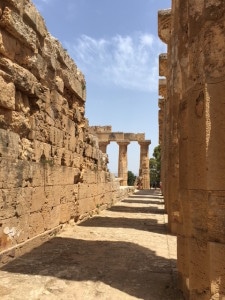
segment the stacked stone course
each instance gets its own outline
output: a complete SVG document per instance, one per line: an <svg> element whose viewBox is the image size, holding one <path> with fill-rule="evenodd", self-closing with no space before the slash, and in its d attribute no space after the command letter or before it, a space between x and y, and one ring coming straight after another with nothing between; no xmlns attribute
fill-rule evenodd
<svg viewBox="0 0 225 300"><path fill-rule="evenodd" d="M203 0L199 1L187 0L172 0L172 10L159 11L159 37L168 45L167 62L167 71L164 67L164 56L160 57L160 75L166 77L165 94L160 93L164 100L160 102L160 141L162 149L162 170L163 190L167 207L170 231L177 234L179 285L185 295L185 299L220 300L225 299L225 174L224 169L225 165L224 104L225 80L225 2L221 0Z"/></svg>
<svg viewBox="0 0 225 300"><path fill-rule="evenodd" d="M72 219L78 221L98 212L100 208L110 204L127 195L125 189L120 191L119 184L107 170L107 156L99 150L97 138L88 132L88 122L85 116L85 105L86 89L85 78L59 42L48 33L43 19L29 0L1 0L0 5L0 170L0 250L2 262L6 262L8 258L4 251L11 249L10 255L14 257L22 253L22 247L16 247L41 235L43 241L45 233L51 233L65 223Z"/></svg>

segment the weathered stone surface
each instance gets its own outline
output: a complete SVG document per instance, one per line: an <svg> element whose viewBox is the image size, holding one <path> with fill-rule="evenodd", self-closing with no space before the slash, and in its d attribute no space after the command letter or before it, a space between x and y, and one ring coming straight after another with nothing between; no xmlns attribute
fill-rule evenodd
<svg viewBox="0 0 225 300"><path fill-rule="evenodd" d="M32 22L32 26L39 35L43 38L47 35L47 29L45 23L43 19L37 11L36 9L31 3L27 2L24 7L23 12L25 18L30 18L28 19Z"/></svg>
<svg viewBox="0 0 225 300"><path fill-rule="evenodd" d="M48 238L64 224L72 220L78 221L100 211L101 207L105 207L122 198L132 191L129 187L121 192L119 182L108 172L106 154L99 151L98 140L89 131L88 121L85 117L85 101L86 93L85 78L59 42L48 33L43 19L29 0L24 1L4 0L0 5L1 10L0 19L0 139L0 253L10 253L9 257L14 258Z"/></svg>
<svg viewBox="0 0 225 300"><path fill-rule="evenodd" d="M24 23L23 20L20 15L13 11L7 7L5 7L5 8L2 15L0 19L0 26L1 26L10 32L12 35L34 51L36 51L36 34L33 29Z"/></svg>
<svg viewBox="0 0 225 300"><path fill-rule="evenodd" d="M166 228L166 216L164 212L163 200L157 191L140 191L136 194L117 204L88 220L75 224L71 222L63 228L62 232L53 235L51 240L47 242L43 235L41 236L42 242L33 240L35 249L2 267L0 271L0 278L1 300L9 299L30 300L35 298L52 300L57 299L69 299L84 300L97 299L101 300L110 299L132 300L136 299L171 300L179 300L183 299L176 287L176 237L168 234ZM3 254L2 261L7 262L7 256ZM9 253L14 256L18 255L17 251Z"/></svg>
<svg viewBox="0 0 225 300"><path fill-rule="evenodd" d="M2 107L6 108L10 110L15 110L15 87L14 83L10 82L6 82L3 77L0 76L0 87L1 91L0 98L0 107Z"/></svg>
<svg viewBox="0 0 225 300"><path fill-rule="evenodd" d="M159 119L161 139L162 155L163 192L165 196L170 231L178 233L178 267L180 286L186 299L219 300L224 298L225 284L224 276L225 238L224 223L225 196L224 175L225 162L224 115L224 80L225 76L224 41L224 34L225 8L224 1L218 0L202 0L198 1L190 0L179 1L173 0L171 15L165 11L159 11L159 36L168 46L167 62L168 70L166 76L167 84L166 93L158 91L165 99L164 110Z"/></svg>

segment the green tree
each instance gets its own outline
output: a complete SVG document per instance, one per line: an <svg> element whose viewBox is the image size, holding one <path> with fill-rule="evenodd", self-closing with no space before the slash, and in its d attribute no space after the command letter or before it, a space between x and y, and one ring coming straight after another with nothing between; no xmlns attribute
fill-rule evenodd
<svg viewBox="0 0 225 300"><path fill-rule="evenodd" d="M161 162L161 150L160 145L159 145L155 147L153 153L153 157L149 159L150 175L150 179L151 185L155 183L158 187L159 186L160 180Z"/></svg>
<svg viewBox="0 0 225 300"><path fill-rule="evenodd" d="M128 186L133 186L135 181L136 177L132 171L128 171L128 178L127 182Z"/></svg>

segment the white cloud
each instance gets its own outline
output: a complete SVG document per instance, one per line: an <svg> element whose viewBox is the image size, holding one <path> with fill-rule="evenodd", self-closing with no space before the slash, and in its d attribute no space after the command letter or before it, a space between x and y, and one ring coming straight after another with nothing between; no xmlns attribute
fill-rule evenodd
<svg viewBox="0 0 225 300"><path fill-rule="evenodd" d="M64 43L65 47L66 47L78 66L85 75L88 80L92 80L107 85L109 84L118 86L127 89L134 89L142 91L157 91L158 87L158 55L165 51L165 46L155 36L145 33L137 33L132 36L125 36L117 35L108 39L95 39L86 35L82 35L75 43Z"/></svg>

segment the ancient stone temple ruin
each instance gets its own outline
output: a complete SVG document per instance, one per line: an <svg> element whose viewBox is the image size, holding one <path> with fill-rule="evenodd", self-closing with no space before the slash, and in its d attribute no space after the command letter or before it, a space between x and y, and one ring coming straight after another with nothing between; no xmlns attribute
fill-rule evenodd
<svg viewBox="0 0 225 300"><path fill-rule="evenodd" d="M225 157L225 136L224 132L225 122L224 104L225 80L225 0L201 0L197 1L187 0L172 0L172 9L159 11L158 17L159 25L159 36L163 42L167 44L167 53L159 55L159 73L161 77L159 83L159 134L162 153L162 184L169 221L169 228L171 232L177 234L179 285L187 299L216 299L220 300L225 299Z"/></svg>
<svg viewBox="0 0 225 300"><path fill-rule="evenodd" d="M102 152L105 153L107 152L107 147L112 141L116 142L119 146L118 171L118 177L121 178L121 185L126 187L127 183L127 174L128 170L127 165L127 148L131 141L136 141L140 144L140 161L139 176L141 179L143 189L150 189L150 181L149 158L149 146L152 142L149 140L145 140L145 134L141 133L133 134L135 133L112 132L111 126L93 126L88 130L98 137L99 143L99 147Z"/></svg>
<svg viewBox="0 0 225 300"><path fill-rule="evenodd" d="M107 155L99 149L97 137L90 133L87 119L85 117L85 105L86 89L85 78L59 42L48 33L43 19L29 0L1 0L0 6L0 154L0 245L1 263L5 263L9 259L19 255L47 239L65 223L71 220L78 221L88 217L103 207L105 208L121 198L126 196L130 189L120 189L119 183L107 169Z"/></svg>

